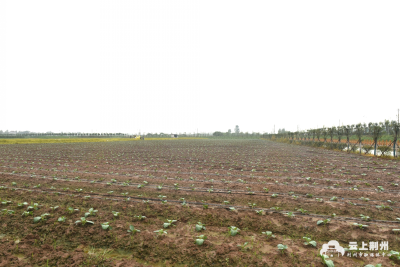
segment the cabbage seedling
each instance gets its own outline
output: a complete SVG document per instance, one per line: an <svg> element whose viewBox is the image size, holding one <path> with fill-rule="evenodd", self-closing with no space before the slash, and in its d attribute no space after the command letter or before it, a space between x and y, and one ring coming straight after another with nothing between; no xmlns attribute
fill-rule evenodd
<svg viewBox="0 0 400 267"><path fill-rule="evenodd" d="M113 217L118 217L120 213L121 212L112 211L112 214L115 216Z"/></svg>
<svg viewBox="0 0 400 267"><path fill-rule="evenodd" d="M274 198L278 197L278 194L272 194L271 197Z"/></svg>
<svg viewBox="0 0 400 267"><path fill-rule="evenodd" d="M28 215L33 215L33 211L24 211L22 214L23 217L30 216Z"/></svg>
<svg viewBox="0 0 400 267"><path fill-rule="evenodd" d="M33 219L34 223L41 221L41 220L44 221L46 220L46 216L47 216L51 215L47 213L43 214L41 216L35 217Z"/></svg>
<svg viewBox="0 0 400 267"><path fill-rule="evenodd" d="M360 228L361 229L363 229L369 227L368 225L359 224L357 223L352 224Z"/></svg>
<svg viewBox="0 0 400 267"><path fill-rule="evenodd" d="M199 231L206 230L206 229L205 225L200 222L198 222L195 227L195 230L199 232Z"/></svg>
<svg viewBox="0 0 400 267"><path fill-rule="evenodd" d="M273 235L271 231L265 231L267 232L262 232L262 234L266 235L267 239L270 237L275 238L276 238L275 235Z"/></svg>
<svg viewBox="0 0 400 267"><path fill-rule="evenodd" d="M332 201L337 201L338 198L335 196L334 196L329 200Z"/></svg>
<svg viewBox="0 0 400 267"><path fill-rule="evenodd" d="M129 230L126 231L129 233L135 234L136 232L140 232L140 230L136 229L135 229L133 225L130 225Z"/></svg>
<svg viewBox="0 0 400 267"><path fill-rule="evenodd" d="M321 257L323 264L324 264L329 267L334 267L334 264L332 260L326 260L330 257L326 255L323 255L319 254L320 258Z"/></svg>
<svg viewBox="0 0 400 267"><path fill-rule="evenodd" d="M248 248L245 247L248 245L248 242L246 242L242 245L238 244L237 246L241 248L242 251L246 251Z"/></svg>
<svg viewBox="0 0 400 267"><path fill-rule="evenodd" d="M81 217L81 219L76 221L75 224L81 223L83 225L88 224L86 223L93 224L94 224L94 222L86 220L86 218L85 217Z"/></svg>
<svg viewBox="0 0 400 267"><path fill-rule="evenodd" d="M22 202L24 203L19 203L16 205L20 208L29 204L26 202Z"/></svg>
<svg viewBox="0 0 400 267"><path fill-rule="evenodd" d="M360 214L361 219L365 221L369 221L371 219L369 218L371 217Z"/></svg>
<svg viewBox="0 0 400 267"><path fill-rule="evenodd" d="M256 213L259 215L262 215L263 210L259 210L257 211L256 209Z"/></svg>
<svg viewBox="0 0 400 267"><path fill-rule="evenodd" d="M71 207L68 207L67 210L68 213L71 214L75 212L75 211L79 211L79 209L75 209Z"/></svg>
<svg viewBox="0 0 400 267"><path fill-rule="evenodd" d="M85 217L91 216L95 216L98 211L99 210L95 210L92 208L90 208L88 212L85 213Z"/></svg>
<svg viewBox="0 0 400 267"><path fill-rule="evenodd" d="M159 233L158 234L158 235L167 234L167 231L166 231L162 229L158 230L153 232Z"/></svg>
<svg viewBox="0 0 400 267"><path fill-rule="evenodd" d="M288 247L286 246L288 245L278 244L277 247L279 251L283 254Z"/></svg>
<svg viewBox="0 0 400 267"><path fill-rule="evenodd" d="M139 220L142 220L146 218L146 216L138 215L133 216Z"/></svg>
<svg viewBox="0 0 400 267"><path fill-rule="evenodd" d="M375 265L369 264L363 267L380 267L383 265L381 264L377 264Z"/></svg>
<svg viewBox="0 0 400 267"><path fill-rule="evenodd" d="M232 237L233 236L237 235L240 231L240 229L234 226L230 226L229 228L228 226L229 232L229 233Z"/></svg>
<svg viewBox="0 0 400 267"><path fill-rule="evenodd" d="M59 208L59 206L54 206L56 207L50 207L50 209L55 210Z"/></svg>
<svg viewBox="0 0 400 267"><path fill-rule="evenodd" d="M38 203L34 203L32 206L28 206L27 208L28 212L30 210L38 210L39 206Z"/></svg>
<svg viewBox="0 0 400 267"><path fill-rule="evenodd" d="M172 226L176 226L175 225L171 223L174 223L178 220L168 220L167 218L167 222L162 225L164 226L162 227L167 228L172 225Z"/></svg>
<svg viewBox="0 0 400 267"><path fill-rule="evenodd" d="M286 216L290 218L296 217L294 216L296 215L292 212L288 212L284 214Z"/></svg>
<svg viewBox="0 0 400 267"><path fill-rule="evenodd" d="M65 222L66 218L67 217L63 216L58 218L58 222Z"/></svg>
<svg viewBox="0 0 400 267"><path fill-rule="evenodd" d="M315 247L316 247L317 244L316 241L312 241L311 238L307 237L303 237L304 240L305 238L306 242L303 244L307 245L311 245Z"/></svg>
<svg viewBox="0 0 400 267"><path fill-rule="evenodd" d="M104 222L106 223L101 224L102 229L105 230L112 230L112 227L110 227L109 222Z"/></svg>
<svg viewBox="0 0 400 267"><path fill-rule="evenodd" d="M200 245L198 246L202 245L207 238L205 235L201 235L196 237L198 238L195 240L195 244Z"/></svg>
<svg viewBox="0 0 400 267"><path fill-rule="evenodd" d="M326 219L324 220L319 220L317 221L317 225L321 225L321 224L325 225L330 222L330 219Z"/></svg>

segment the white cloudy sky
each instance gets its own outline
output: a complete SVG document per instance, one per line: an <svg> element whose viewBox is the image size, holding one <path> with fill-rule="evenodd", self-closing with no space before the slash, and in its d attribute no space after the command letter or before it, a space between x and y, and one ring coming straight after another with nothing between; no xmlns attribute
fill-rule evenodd
<svg viewBox="0 0 400 267"><path fill-rule="evenodd" d="M20 1L0 1L0 130L114 132L196 132L226 131L239 124L241 131L269 132L275 127L296 130L298 124L301 130L324 125L328 126L337 125L340 121L346 124L396 119L399 103L400 75L400 1L221 1L217 0L187 1L101 1Z"/></svg>

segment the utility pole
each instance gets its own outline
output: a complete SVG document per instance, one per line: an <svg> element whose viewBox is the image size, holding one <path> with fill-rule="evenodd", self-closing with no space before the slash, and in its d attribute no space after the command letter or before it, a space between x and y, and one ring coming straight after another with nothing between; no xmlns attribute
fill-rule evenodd
<svg viewBox="0 0 400 267"><path fill-rule="evenodd" d="M275 133L275 124L274 126L274 135Z"/></svg>
<svg viewBox="0 0 400 267"><path fill-rule="evenodd" d="M398 110L398 124L399 122L399 108Z"/></svg>

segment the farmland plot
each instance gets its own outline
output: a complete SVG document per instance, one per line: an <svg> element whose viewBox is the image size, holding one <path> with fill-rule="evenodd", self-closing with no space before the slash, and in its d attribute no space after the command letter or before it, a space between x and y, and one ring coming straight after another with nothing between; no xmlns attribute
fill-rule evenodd
<svg viewBox="0 0 400 267"><path fill-rule="evenodd" d="M387 253L400 250L400 245L396 229L400 228L400 191L398 185L400 166L394 161L260 140L176 140L172 141L117 142L97 143L2 145L0 149L0 265L5 266L200 266L324 266L318 255L323 244L335 239L345 248L349 248L349 242L388 241L389 249L377 249L374 253ZM394 255L377 257L332 257L335 266L359 266L381 263L385 266L400 263Z"/></svg>

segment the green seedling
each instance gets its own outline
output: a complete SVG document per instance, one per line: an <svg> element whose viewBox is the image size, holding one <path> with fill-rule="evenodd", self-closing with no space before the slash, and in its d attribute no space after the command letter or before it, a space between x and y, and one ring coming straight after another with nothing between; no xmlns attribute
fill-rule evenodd
<svg viewBox="0 0 400 267"><path fill-rule="evenodd" d="M307 245L311 245L315 247L316 247L317 244L316 241L312 241L311 238L307 237L303 237L303 240L304 238L306 242L303 244Z"/></svg>
<svg viewBox="0 0 400 267"><path fill-rule="evenodd" d="M240 231L240 229L234 226L230 226L229 228L228 226L229 233L232 237L233 236L237 235Z"/></svg>
<svg viewBox="0 0 400 267"><path fill-rule="evenodd" d="M143 220L147 217L146 216L138 215L133 216L139 220Z"/></svg>
<svg viewBox="0 0 400 267"><path fill-rule="evenodd" d="M332 201L337 201L338 198L335 196L334 196L329 200Z"/></svg>
<svg viewBox="0 0 400 267"><path fill-rule="evenodd" d="M230 202L228 201L224 201L222 202L226 205L230 204Z"/></svg>
<svg viewBox="0 0 400 267"><path fill-rule="evenodd" d="M120 212L112 211L113 216L115 217L119 217Z"/></svg>
<svg viewBox="0 0 400 267"><path fill-rule="evenodd" d="M66 218L65 216L62 216L58 218L58 222L65 222Z"/></svg>
<svg viewBox="0 0 400 267"><path fill-rule="evenodd" d="M371 199L367 198L361 197L360 200L367 202Z"/></svg>
<svg viewBox="0 0 400 267"><path fill-rule="evenodd" d="M307 198L312 198L314 196L312 194L308 193L306 195Z"/></svg>
<svg viewBox="0 0 400 267"><path fill-rule="evenodd" d="M337 216L334 212L332 215L331 213L331 217L334 218Z"/></svg>
<svg viewBox="0 0 400 267"><path fill-rule="evenodd" d="M33 215L33 211L24 211L22 214L23 218L24 217L28 216Z"/></svg>
<svg viewBox="0 0 400 267"><path fill-rule="evenodd" d="M111 194L115 191L110 191L108 192L107 193L107 194Z"/></svg>
<svg viewBox="0 0 400 267"><path fill-rule="evenodd" d="M92 208L90 208L88 212L85 213L85 217L91 216L95 216L98 211L99 210L95 210Z"/></svg>
<svg viewBox="0 0 400 267"><path fill-rule="evenodd" d="M270 231L265 231L267 232L262 232L263 235L267 235L266 236L268 240L269 237L276 238L274 234L273 236L273 233Z"/></svg>
<svg viewBox="0 0 400 267"><path fill-rule="evenodd" d="M365 266L363 267L382 267L382 264L378 264L374 265L372 264L368 264Z"/></svg>
<svg viewBox="0 0 400 267"><path fill-rule="evenodd" d="M105 230L112 230L112 228L109 224L109 222L105 222L101 224L102 229Z"/></svg>
<svg viewBox="0 0 400 267"><path fill-rule="evenodd" d="M323 202L323 199L321 198L316 198L316 201L319 202Z"/></svg>
<svg viewBox="0 0 400 267"><path fill-rule="evenodd" d="M67 210L68 213L71 214L75 212L79 211L79 209L75 209L71 207L68 207Z"/></svg>
<svg viewBox="0 0 400 267"><path fill-rule="evenodd" d="M163 188L163 184L156 187L159 191L160 190Z"/></svg>
<svg viewBox="0 0 400 267"><path fill-rule="evenodd" d="M198 232L203 230L207 230L206 229L205 225L200 222L198 222L195 227L195 230Z"/></svg>
<svg viewBox="0 0 400 267"><path fill-rule="evenodd" d="M133 225L130 225L129 230L126 231L129 233L135 234L136 232L140 232L140 230L136 229L135 228Z"/></svg>
<svg viewBox="0 0 400 267"><path fill-rule="evenodd" d="M236 209L233 207L229 207L230 212L231 211L235 211Z"/></svg>
<svg viewBox="0 0 400 267"><path fill-rule="evenodd" d="M292 212L288 212L284 214L286 216L290 218L296 217L294 216L296 215Z"/></svg>
<svg viewBox="0 0 400 267"><path fill-rule="evenodd" d="M158 230L153 232L159 233L158 234L158 235L167 234L167 231L166 231L162 229Z"/></svg>
<svg viewBox="0 0 400 267"><path fill-rule="evenodd" d="M262 215L263 210L256 210L256 212L258 215Z"/></svg>
<svg viewBox="0 0 400 267"><path fill-rule="evenodd" d="M325 225L329 223L330 221L330 219L327 219L323 220L319 220L317 221L317 225L321 225L321 224Z"/></svg>
<svg viewBox="0 0 400 267"><path fill-rule="evenodd" d="M319 258L320 256L322 260L323 265L324 264L328 267L334 267L334 264L332 260L328 260L329 258L329 256L325 255L323 255L319 254Z"/></svg>
<svg viewBox="0 0 400 267"><path fill-rule="evenodd" d="M24 203L19 203L16 205L20 208L28 205L28 203L26 202L22 202Z"/></svg>
<svg viewBox="0 0 400 267"><path fill-rule="evenodd" d="M33 219L34 223L41 221L45 221L47 220L46 217L51 215L47 213L43 214L41 216L35 217Z"/></svg>
<svg viewBox="0 0 400 267"><path fill-rule="evenodd" d="M376 208L384 210L385 209L392 210L393 212L393 208L389 206L382 205L378 205L377 207L376 205Z"/></svg>
<svg viewBox="0 0 400 267"><path fill-rule="evenodd" d="M282 209L281 207L271 207L270 209L278 211Z"/></svg>
<svg viewBox="0 0 400 267"><path fill-rule="evenodd" d="M238 244L237 246L241 248L242 251L246 251L248 248L245 247L248 245L248 242L246 242L242 245Z"/></svg>
<svg viewBox="0 0 400 267"><path fill-rule="evenodd" d="M208 238L204 235L199 235L195 241L195 244L200 246L203 245L204 241Z"/></svg>
<svg viewBox="0 0 400 267"><path fill-rule="evenodd" d="M305 214L310 213L308 211L303 209L304 208L301 208L296 210L300 212L303 214Z"/></svg>
<svg viewBox="0 0 400 267"><path fill-rule="evenodd" d="M367 216L360 214L361 220L368 221L371 219L369 218L371 217Z"/></svg>
<svg viewBox="0 0 400 267"><path fill-rule="evenodd" d="M173 226L177 226L172 223L174 223L178 221L176 220L168 220L167 218L167 222L162 225L164 226L162 227L167 228L172 225Z"/></svg>
<svg viewBox="0 0 400 267"><path fill-rule="evenodd" d="M81 217L81 219L76 221L75 224L81 223L83 225L90 224L94 224L94 222L90 221L87 220L86 217Z"/></svg>
<svg viewBox="0 0 400 267"><path fill-rule="evenodd" d="M309 181L311 180L311 177L307 177L306 180Z"/></svg>
<svg viewBox="0 0 400 267"><path fill-rule="evenodd" d="M355 223L352 225L359 227L361 229L363 229L369 227L368 225L358 224L359 223Z"/></svg>
<svg viewBox="0 0 400 267"><path fill-rule="evenodd" d="M264 187L263 189L267 194L269 191L269 189Z"/></svg>
<svg viewBox="0 0 400 267"><path fill-rule="evenodd" d="M272 194L271 197L274 198L278 197L278 194Z"/></svg>
<svg viewBox="0 0 400 267"><path fill-rule="evenodd" d="M38 210L39 206L40 207L38 203L34 203L32 206L28 206L27 208L28 212L30 210Z"/></svg>
<svg viewBox="0 0 400 267"><path fill-rule="evenodd" d="M286 250L288 248L287 245L279 244L278 243L277 247L279 251L283 254Z"/></svg>
<svg viewBox="0 0 400 267"><path fill-rule="evenodd" d="M50 207L51 210L55 210L59 208L59 206L54 206L56 207Z"/></svg>
<svg viewBox="0 0 400 267"><path fill-rule="evenodd" d="M378 192L383 192L384 190L385 189L381 186L377 186L377 189L374 190Z"/></svg>
<svg viewBox="0 0 400 267"><path fill-rule="evenodd" d="M253 209L256 205L257 207L257 204L255 203L248 203L249 207Z"/></svg>

